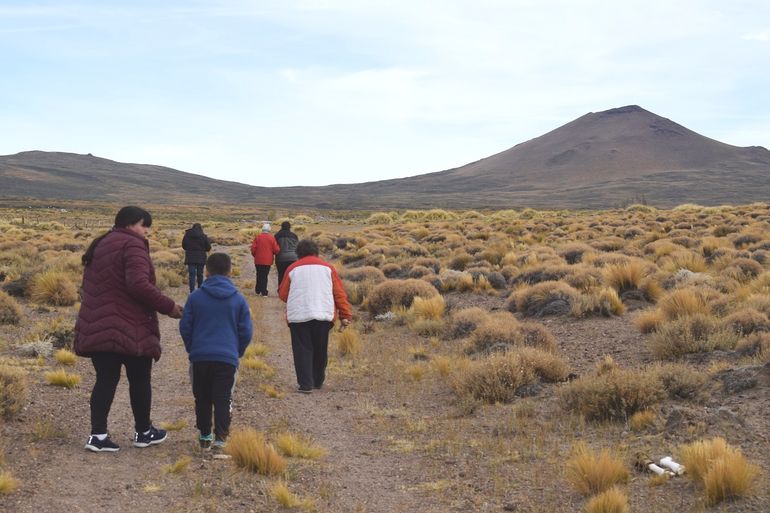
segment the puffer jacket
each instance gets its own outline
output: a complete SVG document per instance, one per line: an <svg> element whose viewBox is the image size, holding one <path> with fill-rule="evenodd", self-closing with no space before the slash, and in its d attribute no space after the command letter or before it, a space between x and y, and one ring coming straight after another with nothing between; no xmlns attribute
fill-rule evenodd
<svg viewBox="0 0 770 513"><path fill-rule="evenodd" d="M279 298L287 304L286 315L288 323L298 323L314 320L334 322L338 316L343 319L352 320L352 310L341 280L335 268L318 257L310 255L302 258L288 267L279 288Z"/></svg>
<svg viewBox="0 0 770 513"><path fill-rule="evenodd" d="M159 326L156 312L167 314L173 310L175 304L172 299L162 294L156 286L155 272L150 258L148 241L128 229L113 229L96 246L91 263L85 267L82 288L82 300L75 328L74 348L77 355L86 356L100 352L110 352L136 356L151 357L158 361L161 354Z"/></svg>
<svg viewBox="0 0 770 513"><path fill-rule="evenodd" d="M298 259L296 249L299 240L297 235L289 230L282 229L275 234L275 238L279 246L280 250L276 257L276 262L293 262Z"/></svg>
<svg viewBox="0 0 770 513"><path fill-rule="evenodd" d="M184 264L195 264L202 265L206 263L206 253L211 250L211 245L208 238L201 229L190 228L186 230L182 242L182 247L185 251L185 259Z"/></svg>
<svg viewBox="0 0 770 513"><path fill-rule="evenodd" d="M266 232L262 232L255 237L251 245L251 254L253 255L255 265L273 265L274 255L278 253L280 249L273 235Z"/></svg>

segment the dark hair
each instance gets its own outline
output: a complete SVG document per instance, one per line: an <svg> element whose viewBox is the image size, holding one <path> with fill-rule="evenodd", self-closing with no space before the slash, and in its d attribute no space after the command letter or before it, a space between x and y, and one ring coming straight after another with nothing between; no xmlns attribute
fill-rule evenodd
<svg viewBox="0 0 770 513"><path fill-rule="evenodd" d="M298 258L302 258L306 256L319 256L319 248L317 244L311 239L303 239L297 243L296 251Z"/></svg>
<svg viewBox="0 0 770 513"><path fill-rule="evenodd" d="M291 228L291 224L289 221L285 221L281 223L281 229L288 230Z"/></svg>
<svg viewBox="0 0 770 513"><path fill-rule="evenodd" d="M93 259L93 254L96 247L103 238L113 230L119 228L126 228L143 220L143 226L148 227L152 226L152 218L149 212L137 206L125 206L119 210L115 217L114 224L111 230L94 239L91 243L82 257L82 262L84 266L89 265Z"/></svg>
<svg viewBox="0 0 770 513"><path fill-rule="evenodd" d="M213 253L208 258L206 262L206 269L210 275L221 275L228 276L231 270L231 260L228 254L222 253Z"/></svg>

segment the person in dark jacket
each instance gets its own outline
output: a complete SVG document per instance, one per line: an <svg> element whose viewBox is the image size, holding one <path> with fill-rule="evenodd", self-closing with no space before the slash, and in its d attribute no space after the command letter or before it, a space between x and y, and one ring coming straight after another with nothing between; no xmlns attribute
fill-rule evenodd
<svg viewBox="0 0 770 513"><path fill-rule="evenodd" d="M195 398L196 425L200 432L199 445L205 449L212 447L218 450L223 448L230 426L231 399L240 358L251 340L253 329L247 302L229 278L231 267L230 257L223 253L213 253L206 263L207 278L200 289L190 295L185 306L179 329L189 356L193 394ZM212 405L214 409L214 433L212 436Z"/></svg>
<svg viewBox="0 0 770 513"><path fill-rule="evenodd" d="M280 248L280 250L275 259L278 276L278 286L282 282L286 269L297 260L296 248L299 240L297 235L291 231L291 225L289 221L284 221L281 225L281 229L274 236Z"/></svg>
<svg viewBox="0 0 770 513"><path fill-rule="evenodd" d="M204 232L200 223L195 223L190 229L186 230L182 242L182 246L185 251L185 263L188 267L190 294L195 290L196 280L198 287L201 287L203 280L203 271L206 260L206 253L211 250L211 245L207 236Z"/></svg>
<svg viewBox="0 0 770 513"><path fill-rule="evenodd" d="M81 292L82 301L75 327L74 348L77 355L90 358L97 375L90 399L91 419L91 434L84 448L96 452L116 452L120 447L110 439L107 428L107 418L120 377L121 367L125 366L136 430L133 445L141 448L160 443L166 438L166 431L154 428L150 420L151 400L151 373L153 360L157 361L161 355L159 324L156 311L177 319L182 316L182 308L157 288L147 237L153 219L147 211L135 206L126 206L118 212L112 229L92 242L81 259L85 267Z"/></svg>
<svg viewBox="0 0 770 513"><path fill-rule="evenodd" d="M274 261L274 256L281 250L274 237L270 232L271 228L270 223L264 223L260 232L253 240L251 246L251 254L253 254L256 273L255 291L258 296L266 297L268 293L267 287L270 268Z"/></svg>

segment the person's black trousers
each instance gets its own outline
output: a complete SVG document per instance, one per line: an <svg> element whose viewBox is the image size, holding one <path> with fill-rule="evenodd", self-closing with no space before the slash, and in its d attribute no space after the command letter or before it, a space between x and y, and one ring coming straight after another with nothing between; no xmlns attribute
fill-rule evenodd
<svg viewBox="0 0 770 513"><path fill-rule="evenodd" d="M283 279L286 269L296 261L276 261L276 265L278 276L278 284L279 288Z"/></svg>
<svg viewBox="0 0 770 513"><path fill-rule="evenodd" d="M188 264L188 277L189 287L191 294L195 289L197 280L197 287L200 288L203 282L203 274L204 264Z"/></svg>
<svg viewBox="0 0 770 513"><path fill-rule="evenodd" d="M301 390L310 390L314 388L321 388L325 379L325 372L328 360L328 343L329 333L334 323L327 321L312 320L307 322L297 323L289 323L291 335L293 356L298 385Z"/></svg>
<svg viewBox="0 0 770 513"><path fill-rule="evenodd" d="M96 372L96 381L93 388L90 400L91 416L91 434L102 434L107 433L107 420L121 373L121 367L125 365L129 386L130 401L134 417L136 432L143 433L150 429L151 425L150 415L152 394L151 383L152 357L131 356L115 353L94 353L91 357L92 363Z"/></svg>
<svg viewBox="0 0 770 513"><path fill-rule="evenodd" d="M214 412L214 433L217 440L225 441L229 433L231 418L231 405L232 395L235 383L237 368L231 364L209 361L211 362L192 362L190 371L193 393L195 399L196 425L202 435L211 435L212 421L212 405Z"/></svg>
<svg viewBox="0 0 770 513"><path fill-rule="evenodd" d="M258 295L267 296L268 294L267 287L268 281L268 277L271 265L255 265L256 271L256 280L255 291Z"/></svg>

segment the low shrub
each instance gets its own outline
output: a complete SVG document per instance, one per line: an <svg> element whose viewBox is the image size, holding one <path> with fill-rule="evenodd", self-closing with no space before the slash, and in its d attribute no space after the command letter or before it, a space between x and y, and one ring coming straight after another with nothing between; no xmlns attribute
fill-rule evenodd
<svg viewBox="0 0 770 513"><path fill-rule="evenodd" d="M570 313L580 297L579 292L572 287L564 283L556 281L546 281L521 290L514 294L507 307L512 312L517 311L528 317L539 317L553 315L564 315Z"/></svg>
<svg viewBox="0 0 770 513"><path fill-rule="evenodd" d="M333 336L334 340L335 340L338 353L342 356L354 355L360 352L361 346L360 333L355 328L349 327L341 332L335 332Z"/></svg>
<svg viewBox="0 0 770 513"><path fill-rule="evenodd" d="M676 319L659 325L651 335L649 341L650 350L658 359L675 359L687 354L709 352L715 350L733 350L740 336L728 328L723 327L716 318L708 315L696 314Z"/></svg>
<svg viewBox="0 0 770 513"><path fill-rule="evenodd" d="M368 266L358 267L360 268L345 269L341 270L339 274L343 281L356 282L370 282L376 284L378 284L385 281L386 279L384 272L376 267Z"/></svg>
<svg viewBox="0 0 770 513"><path fill-rule="evenodd" d="M761 264L754 260L747 258L737 258L722 270L722 275L735 280L741 283L747 283L759 276L764 270Z"/></svg>
<svg viewBox="0 0 770 513"><path fill-rule="evenodd" d="M603 273L605 284L613 288L617 293L621 295L627 292L639 289L643 279L646 275L646 265L638 260L634 260L628 262L605 266Z"/></svg>
<svg viewBox="0 0 770 513"><path fill-rule="evenodd" d="M757 331L770 331L770 321L766 315L752 308L743 308L734 312L723 319L723 325L735 333L742 335L749 335Z"/></svg>
<svg viewBox="0 0 770 513"><path fill-rule="evenodd" d="M597 452L589 448L585 442L577 442L574 447L571 456L565 464L565 477L572 487L582 494L588 496L603 492L618 484L627 482L629 476L628 471L620 458L605 448Z"/></svg>
<svg viewBox="0 0 770 513"><path fill-rule="evenodd" d="M444 298L439 294L429 298L415 297L410 308L411 312L417 319L428 320L438 320L443 316L446 307Z"/></svg>
<svg viewBox="0 0 770 513"><path fill-rule="evenodd" d="M58 306L70 306L78 301L78 292L76 287L71 281L66 273L55 270L49 270L35 276L32 280L30 294L33 300L37 302Z"/></svg>
<svg viewBox="0 0 770 513"><path fill-rule="evenodd" d="M698 314L707 315L710 311L708 303L704 294L697 290L690 288L683 288L674 290L660 299L658 306L666 320L670 320L677 319L681 317L690 316Z"/></svg>
<svg viewBox="0 0 770 513"><path fill-rule="evenodd" d="M373 314L380 314L388 311L397 306L410 307L415 297L430 298L438 295L438 291L430 284L422 280L408 279L406 280L388 280L376 286L370 293L365 303L366 309Z"/></svg>
<svg viewBox="0 0 770 513"><path fill-rule="evenodd" d="M706 374L688 365L677 363L661 363L652 365L648 369L649 379L659 382L666 392L670 399L681 400L695 400L704 394L705 388L708 378Z"/></svg>
<svg viewBox="0 0 770 513"><path fill-rule="evenodd" d="M0 365L0 418L11 419L23 408L26 403L28 395L28 381L26 372L19 368L7 365Z"/></svg>
<svg viewBox="0 0 770 513"><path fill-rule="evenodd" d="M629 513L628 497L626 493L617 487L613 487L591 498L586 505L585 509L586 513Z"/></svg>
<svg viewBox="0 0 770 513"><path fill-rule="evenodd" d="M717 437L710 440L703 440L681 447L681 459L689 475L703 486L707 503L712 506L730 498L747 495L760 473L759 467L748 462L739 449L731 446L721 437Z"/></svg>
<svg viewBox="0 0 770 513"><path fill-rule="evenodd" d="M459 338L467 336L473 332L481 323L487 319L489 315L487 311L477 307L469 307L453 312L447 325L446 333L449 338Z"/></svg>
<svg viewBox="0 0 770 513"><path fill-rule="evenodd" d="M557 348L556 339L548 328L542 324L535 322L522 322L519 326L523 339L523 346L532 347L544 350L550 352L556 352Z"/></svg>
<svg viewBox="0 0 770 513"><path fill-rule="evenodd" d="M625 311L625 307L617 292L612 288L608 287L604 287L581 295L572 303L571 314L576 317L581 317L587 315L596 314L606 316L617 316L622 315Z"/></svg>
<svg viewBox="0 0 770 513"><path fill-rule="evenodd" d="M266 442L264 435L251 428L234 428L230 434L225 447L225 453L230 455L236 465L241 468L263 475L280 475L286 470L287 462L271 445Z"/></svg>
<svg viewBox="0 0 770 513"><path fill-rule="evenodd" d="M514 346L520 346L524 344L524 338L519 321L512 315L506 312L502 312L495 315L490 315L479 324L471 335L468 346L466 348L467 353L474 353L500 350L504 350Z"/></svg>
<svg viewBox="0 0 770 513"><path fill-rule="evenodd" d="M22 317L22 309L18 302L4 291L0 290L0 325L15 325L19 323Z"/></svg>

